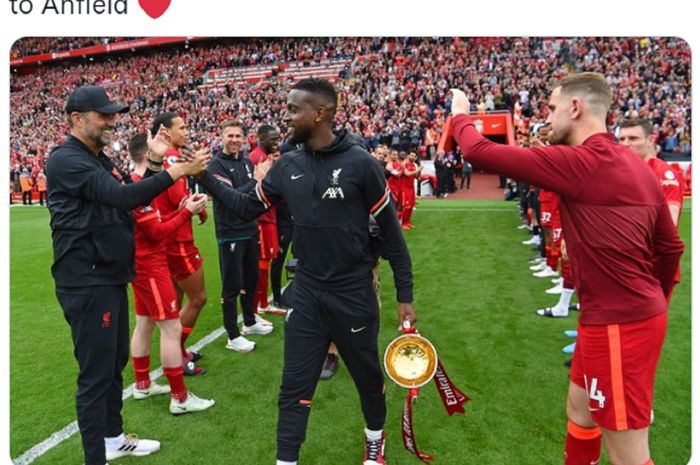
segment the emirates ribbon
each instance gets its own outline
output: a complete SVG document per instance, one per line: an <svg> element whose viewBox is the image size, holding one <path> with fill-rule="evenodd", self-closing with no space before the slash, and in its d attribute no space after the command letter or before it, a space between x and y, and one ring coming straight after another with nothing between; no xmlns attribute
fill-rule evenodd
<svg viewBox="0 0 700 465"><path fill-rule="evenodd" d="M452 416L456 413L465 414L463 405L471 399L458 389L450 379L439 358L437 359L437 369L433 379L448 416ZM413 405L419 395L419 388L412 388L407 395L402 417L402 437L405 449L416 456L421 462L430 465L435 458L435 456L425 453L418 449L413 428ZM404 334L413 333L419 333L415 327L410 327L403 330Z"/></svg>
<svg viewBox="0 0 700 465"><path fill-rule="evenodd" d="M405 449L416 456L421 461L424 463L429 464L435 459L435 456L427 454L419 450L415 438L413 427L413 402L418 398L419 392L417 388L414 388L409 390L403 411L402 428L402 437Z"/></svg>
<svg viewBox="0 0 700 465"><path fill-rule="evenodd" d="M456 413L465 414L463 404L469 401L471 399L460 391L454 384L449 377L442 364L439 357L437 361L438 366L435 374L433 378L441 398L446 411L449 416L451 416Z"/></svg>

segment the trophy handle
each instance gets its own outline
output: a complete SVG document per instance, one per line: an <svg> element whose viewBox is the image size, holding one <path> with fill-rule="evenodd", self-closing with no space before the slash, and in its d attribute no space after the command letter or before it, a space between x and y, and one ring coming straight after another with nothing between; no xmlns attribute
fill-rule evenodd
<svg viewBox="0 0 700 465"><path fill-rule="evenodd" d="M411 324L408 320L404 320L402 324L402 330L403 334L410 334L417 333L417 329L413 326L411 326Z"/></svg>

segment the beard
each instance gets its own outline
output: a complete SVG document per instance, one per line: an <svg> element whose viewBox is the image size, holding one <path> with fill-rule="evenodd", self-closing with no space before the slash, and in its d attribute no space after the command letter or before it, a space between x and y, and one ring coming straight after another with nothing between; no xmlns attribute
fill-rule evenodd
<svg viewBox="0 0 700 465"><path fill-rule="evenodd" d="M549 132L548 136L548 140L549 144L556 145L568 145L567 140L569 139L569 135L570 131L568 129L562 130L555 130L553 127Z"/></svg>
<svg viewBox="0 0 700 465"><path fill-rule="evenodd" d="M289 138L289 143L293 145L302 144L307 142L311 136L311 130L307 129L303 129L298 127L292 128L292 133Z"/></svg>

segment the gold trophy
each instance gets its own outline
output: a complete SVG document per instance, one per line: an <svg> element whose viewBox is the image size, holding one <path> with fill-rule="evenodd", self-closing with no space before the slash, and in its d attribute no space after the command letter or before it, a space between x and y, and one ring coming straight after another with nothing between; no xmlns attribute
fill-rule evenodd
<svg viewBox="0 0 700 465"><path fill-rule="evenodd" d="M399 386L409 389L421 387L432 380L437 369L437 352L431 342L416 333L405 333L392 341L386 349L384 357L384 365L388 376Z"/></svg>
<svg viewBox="0 0 700 465"><path fill-rule="evenodd" d="M413 425L413 405L419 396L419 388L434 380L445 409L449 416L458 413L464 414L463 404L469 401L468 397L459 390L451 381L438 357L437 352L432 343L417 333L416 327L412 327L408 321L403 321L403 334L392 341L388 346L384 355L384 365L388 376L398 385L409 390L404 406L402 418L402 437L405 448L425 464L431 464L435 457L420 450L416 442Z"/></svg>

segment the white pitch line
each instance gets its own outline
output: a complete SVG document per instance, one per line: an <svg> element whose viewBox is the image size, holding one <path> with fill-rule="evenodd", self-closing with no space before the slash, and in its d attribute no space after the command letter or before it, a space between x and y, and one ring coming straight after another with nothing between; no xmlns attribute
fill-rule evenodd
<svg viewBox="0 0 700 465"><path fill-rule="evenodd" d="M47 452L61 443L68 439L79 431L77 421L74 421L61 430L54 433L48 438L34 446L18 457L12 460L15 465L28 465ZM225 331L224 327L219 327L187 349L193 351L198 351L220 337ZM134 387L133 383L123 390L122 400L126 400L133 395ZM156 379L163 374L162 366L150 372L151 379Z"/></svg>

